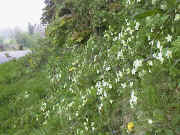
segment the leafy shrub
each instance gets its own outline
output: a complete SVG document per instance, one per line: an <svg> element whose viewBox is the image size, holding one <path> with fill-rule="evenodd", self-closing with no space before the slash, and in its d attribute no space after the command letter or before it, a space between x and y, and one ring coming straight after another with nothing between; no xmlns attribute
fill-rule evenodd
<svg viewBox="0 0 180 135"><path fill-rule="evenodd" d="M49 104L57 109L51 111L52 113L47 120L47 127L57 127L54 132L61 134L90 134L88 135L97 134L126 134L130 133L135 134L179 134L179 97L179 77L180 73L179 68L179 43L178 30L175 26L175 22L176 10L179 4L177 1L145 1L141 0L135 1L117 1L121 7L121 10L108 10L109 6L102 8L98 8L98 2L94 0L88 1L75 1L76 13L83 19L79 21L77 26L81 26L82 20L91 16L91 20L88 26L90 28L103 27L103 20L106 26L103 33L101 30L101 35L97 35L97 33L91 34L87 42L79 43L70 43L67 39L62 42L60 38L50 38L54 40L54 45L61 44L60 52L56 54L59 58L50 63L50 76L53 87L54 93L52 98L55 102ZM61 35L59 31L68 31L67 34L74 30L67 28L63 29L62 28L54 29L55 33ZM134 123L134 128L130 130L127 123ZM106 5L106 2L101 1L100 5ZM53 126L51 120L56 121ZM88 14L88 10L94 14Z"/></svg>
<svg viewBox="0 0 180 135"><path fill-rule="evenodd" d="M24 134L28 132L30 134L51 134L58 135L62 134L75 135L98 135L141 134L178 135L180 132L180 106L179 102L180 92L180 48L179 50L180 43L178 18L179 0L155 0L151 1L141 0L119 0L113 1L109 0L105 1L101 0L87 0L69 1L71 6L67 7L64 1L53 1L53 12L57 12L47 18L51 18L51 23L47 26L46 37L43 44L47 47L42 53L42 58L46 58L47 62L43 63L47 68L43 76L35 72L37 76L32 80L37 79L43 82L36 85L40 87L43 86L49 88L45 93L43 98L35 98L35 95L31 97L35 104L29 108L32 113L26 112L23 116L25 125L22 131L22 125L15 129L17 134ZM57 16L61 8L69 8L72 12L71 16L68 20ZM6 120L6 126L1 129L8 129L11 122L16 118ZM42 80L44 77L48 77L50 85ZM87 30L89 31L87 35L80 33ZM35 65L41 61L35 58ZM72 40L75 32L78 36ZM23 113L18 111L18 117ZM15 101L19 103L20 101L16 99ZM46 13L50 16L47 9ZM9 127L12 129L13 125Z"/></svg>

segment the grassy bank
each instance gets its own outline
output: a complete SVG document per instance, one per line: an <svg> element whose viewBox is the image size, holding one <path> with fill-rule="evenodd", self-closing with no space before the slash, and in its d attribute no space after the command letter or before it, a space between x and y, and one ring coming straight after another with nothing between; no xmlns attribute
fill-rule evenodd
<svg viewBox="0 0 180 135"><path fill-rule="evenodd" d="M25 134L29 134L30 130L39 127L41 124L41 120L37 122L39 111L40 113L40 107L41 101L45 98L48 93L47 91L49 86L46 72L46 68L39 71L31 71L24 65L22 63L24 59L21 59L17 61L11 61L0 65L0 134L7 134L9 135L14 134L12 135L18 134L20 135ZM18 133L14 132L18 129Z"/></svg>

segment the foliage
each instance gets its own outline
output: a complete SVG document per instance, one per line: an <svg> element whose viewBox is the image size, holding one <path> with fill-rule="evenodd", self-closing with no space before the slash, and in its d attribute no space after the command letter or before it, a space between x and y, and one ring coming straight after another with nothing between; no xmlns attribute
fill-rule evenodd
<svg viewBox="0 0 180 135"><path fill-rule="evenodd" d="M0 134L16 135L23 134L28 134L33 131L38 127L43 124L43 118L39 115L40 113L41 101L43 101L48 94L48 90L49 86L48 80L46 77L46 69L44 68L39 72L30 72L29 68L26 67L21 64L24 60L24 58L22 59L17 61L13 61L6 63L0 65L0 91L1 89L0 96L0 115L1 113L0 119L1 123L0 124Z"/></svg>
<svg viewBox="0 0 180 135"><path fill-rule="evenodd" d="M83 0L72 1L72 20L62 23L63 20L56 18L48 27L47 34L53 46L57 50L52 59L50 65L50 72L51 82L54 88L53 98L54 102L46 102L51 106L57 108L49 111L52 112L47 120L47 127L58 127L53 131L47 133L62 134L109 134L179 134L179 97L179 79L180 75L179 64L179 32L176 17L178 13L179 3L175 1L175 5L172 1L147 1L141 0L117 1L113 3L109 1ZM83 35L78 34L87 29L91 32L85 41ZM128 123L134 122L134 129L128 131ZM77 39L73 43L72 38ZM57 8L61 6L56 4Z"/></svg>
<svg viewBox="0 0 180 135"><path fill-rule="evenodd" d="M16 42L20 45L27 48L31 48L36 47L36 46L38 43L38 41L41 37L39 33L34 34L32 35L25 32L18 32L20 33L16 33L15 38Z"/></svg>
<svg viewBox="0 0 180 135"><path fill-rule="evenodd" d="M40 90L40 94L44 94L43 98L37 98L34 93L31 97L32 100L23 100L24 97L20 95L14 98L11 90L10 95L5 92L6 97L12 97L13 102L6 102L6 104L15 106L22 101L26 101L28 107L24 110L20 107L15 111L16 115L11 115L18 117L13 119L3 115L9 108L3 110L1 121L7 122L3 128L2 133L15 134L50 135L48 134L59 135L115 135L138 134L176 135L180 134L180 57L180 47L179 12L180 2L177 0L108 0L67 0L69 1L48 0L43 17L47 19L43 20L47 23L46 36L41 46L45 49L39 49L40 53L31 58L27 65L31 67L26 71L30 76L34 72L35 76L32 77L32 82L19 81L16 83L25 84L23 87L31 85L29 93L32 93L44 86L43 89L49 88L47 91ZM4 75L2 83L10 79ZM42 79L48 77L49 84ZM37 65L44 65L46 70L42 70L42 67ZM31 88L35 82L35 86L32 91ZM64 8L72 12L65 12ZM37 69L44 72L37 73ZM30 101L35 104L31 105L28 104ZM13 85L15 89L20 88ZM19 117L23 114L22 119ZM36 84L35 79L39 84Z"/></svg>

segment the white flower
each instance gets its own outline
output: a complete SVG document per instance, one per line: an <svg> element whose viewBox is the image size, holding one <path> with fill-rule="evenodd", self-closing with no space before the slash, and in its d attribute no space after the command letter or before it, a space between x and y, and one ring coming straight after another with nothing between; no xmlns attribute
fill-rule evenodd
<svg viewBox="0 0 180 135"><path fill-rule="evenodd" d="M167 41L170 42L172 41L172 36L168 34L168 36L166 38Z"/></svg>
<svg viewBox="0 0 180 135"><path fill-rule="evenodd" d="M130 69L128 67L126 70L127 74L131 73L130 72Z"/></svg>
<svg viewBox="0 0 180 135"><path fill-rule="evenodd" d="M172 51L168 50L167 49L166 56L168 58L172 57Z"/></svg>
<svg viewBox="0 0 180 135"><path fill-rule="evenodd" d="M153 29L151 27L151 32L153 32Z"/></svg>
<svg viewBox="0 0 180 135"><path fill-rule="evenodd" d="M152 61L148 61L148 65L151 66L153 65L153 62Z"/></svg>
<svg viewBox="0 0 180 135"><path fill-rule="evenodd" d="M136 22L135 30L139 30L140 23L138 22ZM139 0L139 1L140 1L141 0Z"/></svg>
<svg viewBox="0 0 180 135"><path fill-rule="evenodd" d="M134 74L135 76L136 71L137 70L133 68L131 72L133 76Z"/></svg>
<svg viewBox="0 0 180 135"><path fill-rule="evenodd" d="M109 84L103 80L102 85L105 87Z"/></svg>
<svg viewBox="0 0 180 135"><path fill-rule="evenodd" d="M101 73L99 72L101 71L97 70L97 74Z"/></svg>
<svg viewBox="0 0 180 135"><path fill-rule="evenodd" d="M118 60L120 57L123 57L123 53L122 50L118 52L117 56Z"/></svg>
<svg viewBox="0 0 180 135"><path fill-rule="evenodd" d="M130 83L130 87L133 87L133 84L135 83L131 82Z"/></svg>
<svg viewBox="0 0 180 135"><path fill-rule="evenodd" d="M99 111L101 111L103 106L102 102L99 106L98 110L99 108Z"/></svg>
<svg viewBox="0 0 180 135"><path fill-rule="evenodd" d="M121 84L122 88L126 88L126 83L123 83Z"/></svg>
<svg viewBox="0 0 180 135"><path fill-rule="evenodd" d="M85 125L85 130L88 131L88 127L86 126Z"/></svg>
<svg viewBox="0 0 180 135"><path fill-rule="evenodd" d="M134 109L134 105L137 104L137 98L134 93L134 89L131 93L130 105L132 109L133 107Z"/></svg>
<svg viewBox="0 0 180 135"><path fill-rule="evenodd" d="M150 43L153 47L154 41L154 40L153 39Z"/></svg>
<svg viewBox="0 0 180 135"><path fill-rule="evenodd" d="M164 60L164 58L162 56L162 52L161 52L159 53L158 54L157 59L161 61L162 64Z"/></svg>
<svg viewBox="0 0 180 135"><path fill-rule="evenodd" d="M109 101L112 105L113 101L113 100L109 100Z"/></svg>
<svg viewBox="0 0 180 135"><path fill-rule="evenodd" d="M111 69L111 67L109 66L108 67L107 66L105 70L107 71L110 71Z"/></svg>
<svg viewBox="0 0 180 135"><path fill-rule="evenodd" d="M120 78L118 77L123 77L123 74L120 70L117 74L116 72L117 77Z"/></svg>
<svg viewBox="0 0 180 135"><path fill-rule="evenodd" d="M138 59L134 61L133 65L135 68L136 71L138 67L142 66L142 60L138 60Z"/></svg>
<svg viewBox="0 0 180 135"><path fill-rule="evenodd" d="M125 40L121 40L121 42L125 47L126 45L126 44Z"/></svg>
<svg viewBox="0 0 180 135"><path fill-rule="evenodd" d="M148 123L151 124L154 122L150 119L148 119Z"/></svg>
<svg viewBox="0 0 180 135"><path fill-rule="evenodd" d="M105 90L104 93L104 97L107 97L107 94Z"/></svg>
<svg viewBox="0 0 180 135"><path fill-rule="evenodd" d="M95 55L94 60L95 63L97 59L97 55Z"/></svg>
<svg viewBox="0 0 180 135"><path fill-rule="evenodd" d="M114 80L116 81L115 82L117 83L121 80L118 78Z"/></svg>
<svg viewBox="0 0 180 135"><path fill-rule="evenodd" d="M175 17L176 18L173 20L178 21L180 20L180 14L176 14Z"/></svg>
<svg viewBox="0 0 180 135"><path fill-rule="evenodd" d="M130 0L126 1L129 3L127 4L131 4Z"/></svg>
<svg viewBox="0 0 180 135"><path fill-rule="evenodd" d="M112 85L110 84L108 85L110 89L112 89Z"/></svg>
<svg viewBox="0 0 180 135"><path fill-rule="evenodd" d="M160 49L161 48L160 41L157 41L157 48Z"/></svg>
<svg viewBox="0 0 180 135"><path fill-rule="evenodd" d="M160 7L161 9L165 10L167 7L167 5L165 4L161 4Z"/></svg>
<svg viewBox="0 0 180 135"><path fill-rule="evenodd" d="M29 96L29 95L27 91L25 92L25 96L23 97L28 98Z"/></svg>
<svg viewBox="0 0 180 135"><path fill-rule="evenodd" d="M113 41L117 41L118 39L118 37L115 37L114 39L113 37Z"/></svg>
<svg viewBox="0 0 180 135"><path fill-rule="evenodd" d="M129 32L131 35L133 34L134 30L131 29Z"/></svg>

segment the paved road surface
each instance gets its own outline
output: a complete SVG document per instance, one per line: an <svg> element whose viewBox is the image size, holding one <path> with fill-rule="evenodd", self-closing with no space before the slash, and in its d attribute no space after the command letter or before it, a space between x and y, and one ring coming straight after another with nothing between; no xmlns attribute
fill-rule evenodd
<svg viewBox="0 0 180 135"><path fill-rule="evenodd" d="M10 60L19 58L24 56L32 52L29 50L24 50L22 51L8 51L0 52L0 64L1 64Z"/></svg>

